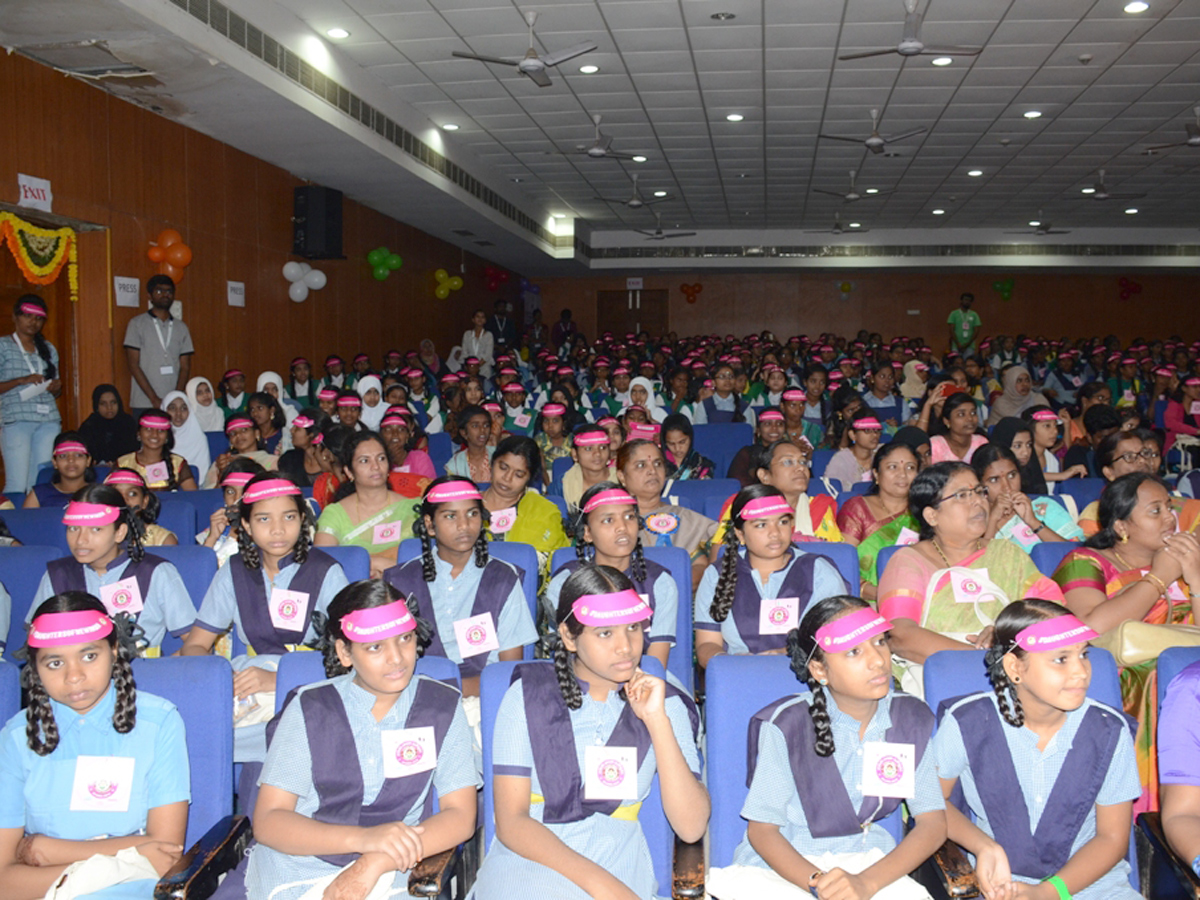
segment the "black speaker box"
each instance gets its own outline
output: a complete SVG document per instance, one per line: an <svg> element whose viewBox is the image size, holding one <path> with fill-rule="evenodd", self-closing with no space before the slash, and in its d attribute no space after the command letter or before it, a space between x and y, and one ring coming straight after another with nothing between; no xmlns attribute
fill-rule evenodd
<svg viewBox="0 0 1200 900"><path fill-rule="evenodd" d="M342 246L342 192L321 186L302 186L294 189L293 218L293 254L310 259L343 259Z"/></svg>

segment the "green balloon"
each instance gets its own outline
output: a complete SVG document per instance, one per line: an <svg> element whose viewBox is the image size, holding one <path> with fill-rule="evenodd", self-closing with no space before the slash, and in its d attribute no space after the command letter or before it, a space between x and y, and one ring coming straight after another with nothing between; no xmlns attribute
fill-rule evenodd
<svg viewBox="0 0 1200 900"><path fill-rule="evenodd" d="M383 281L387 279L391 271L385 266L379 265L374 267L372 273L374 278L379 281Z"/></svg>
<svg viewBox="0 0 1200 900"><path fill-rule="evenodd" d="M376 248L367 253L367 262L373 267L382 265L386 258L386 251L382 248Z"/></svg>
<svg viewBox="0 0 1200 900"><path fill-rule="evenodd" d="M1003 282L999 281L994 281L993 284L993 289L999 292L1003 291L1004 287Z"/></svg>
<svg viewBox="0 0 1200 900"><path fill-rule="evenodd" d="M397 254L391 253L386 258L383 264L390 270L398 270L403 264L403 259Z"/></svg>

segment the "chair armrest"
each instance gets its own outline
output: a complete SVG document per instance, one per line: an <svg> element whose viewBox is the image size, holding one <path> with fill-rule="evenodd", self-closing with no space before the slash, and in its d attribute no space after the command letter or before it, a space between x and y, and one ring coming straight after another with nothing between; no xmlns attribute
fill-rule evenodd
<svg viewBox="0 0 1200 900"><path fill-rule="evenodd" d="M180 860L155 886L154 900L206 900L216 889L219 877L241 864L252 838L250 822L246 816L229 816L218 821Z"/></svg>
<svg viewBox="0 0 1200 900"><path fill-rule="evenodd" d="M454 868L453 864L459 852L459 847L454 847L421 860L411 871L408 882L408 893L414 897L435 898L441 895L446 882Z"/></svg>
<svg viewBox="0 0 1200 900"><path fill-rule="evenodd" d="M683 842L676 835L674 845L672 900L698 900L705 896L705 864L703 839L694 843Z"/></svg>
<svg viewBox="0 0 1200 900"><path fill-rule="evenodd" d="M942 886L948 896L955 899L980 897L981 893L971 865L965 853L960 846L948 839L935 853L931 861L935 868Z"/></svg>
<svg viewBox="0 0 1200 900"><path fill-rule="evenodd" d="M1136 838L1140 880L1143 893L1147 896L1170 898L1200 898L1200 881L1187 862L1182 859L1170 848L1162 827L1160 812L1147 812L1139 815L1137 819Z"/></svg>

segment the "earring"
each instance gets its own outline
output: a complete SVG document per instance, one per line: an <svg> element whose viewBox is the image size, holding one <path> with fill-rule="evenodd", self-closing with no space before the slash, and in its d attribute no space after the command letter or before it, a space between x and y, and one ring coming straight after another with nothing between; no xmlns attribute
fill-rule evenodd
<svg viewBox="0 0 1200 900"><path fill-rule="evenodd" d="M827 679L820 679L818 683L822 686L826 686L828 683Z"/></svg>
<svg viewBox="0 0 1200 900"><path fill-rule="evenodd" d="M1018 684L1021 682L1021 678L1019 676L1015 676L1010 679L1010 681L1014 684Z"/></svg>
<svg viewBox="0 0 1200 900"><path fill-rule="evenodd" d="M1128 542L1129 538L1128 534L1125 533L1120 535L1119 539L1120 543L1124 544Z"/></svg>

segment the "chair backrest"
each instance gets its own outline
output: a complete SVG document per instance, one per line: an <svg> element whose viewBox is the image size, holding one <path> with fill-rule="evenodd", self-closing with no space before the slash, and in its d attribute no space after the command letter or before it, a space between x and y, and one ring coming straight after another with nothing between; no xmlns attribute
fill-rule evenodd
<svg viewBox="0 0 1200 900"><path fill-rule="evenodd" d="M828 464L836 451L829 449L818 449L813 452L811 459L811 478L814 480L820 479L824 474ZM813 493L811 486L808 493Z"/></svg>
<svg viewBox="0 0 1200 900"><path fill-rule="evenodd" d="M285 653L279 660L276 676L275 713L279 713L282 709L288 693L298 687L326 679L323 653L318 651L306 652ZM458 666L445 657L423 657L418 660L415 673L428 676L460 687L460 678Z"/></svg>
<svg viewBox="0 0 1200 900"><path fill-rule="evenodd" d="M509 687L515 662L500 662L485 667L481 677L481 730L483 750L483 821L486 853L495 835L493 754L495 725L500 704ZM638 815L638 820L649 847L660 892L671 885L674 836L662 808L659 780L656 773L650 792L644 801ZM642 661L642 668L650 674L662 677L662 669L652 657ZM553 665L549 660L538 660L531 663L537 665Z"/></svg>
<svg viewBox="0 0 1200 900"><path fill-rule="evenodd" d="M49 562L64 555L57 547L37 545L0 547L0 581L8 592L11 600L10 621L6 639L5 658L12 659L12 654L24 644L26 631L25 620Z"/></svg>
<svg viewBox="0 0 1200 900"><path fill-rule="evenodd" d="M222 818L233 813L233 777L232 670L227 660L211 655L134 660L133 669L138 689L165 698L177 707L184 721L191 776L191 800L185 847L189 847Z"/></svg>
<svg viewBox="0 0 1200 900"><path fill-rule="evenodd" d="M895 553L900 549L900 545L892 545L881 549L876 558L876 573L877 577L876 584L880 581L889 561Z"/></svg>
<svg viewBox="0 0 1200 900"><path fill-rule="evenodd" d="M699 453L713 460L716 473L721 474L726 473L732 460L741 448L753 442L754 428L748 423L713 423L694 426L694 446Z"/></svg>
<svg viewBox="0 0 1200 900"><path fill-rule="evenodd" d="M210 432L204 432L206 437L210 453L210 458L215 461L220 455L228 451L230 447L228 438L223 431L212 431Z"/></svg>
<svg viewBox="0 0 1200 900"><path fill-rule="evenodd" d="M1041 573L1047 577L1052 577L1056 569L1068 553L1082 545L1076 542L1043 542L1034 545L1031 549L1031 559Z"/></svg>
<svg viewBox="0 0 1200 900"><path fill-rule="evenodd" d="M1107 483L1101 478L1088 477L1068 479L1057 484L1057 493L1071 496L1075 501L1080 512L1084 510L1086 506L1099 499Z"/></svg>
<svg viewBox="0 0 1200 900"><path fill-rule="evenodd" d="M333 557L342 568L348 581L352 582L368 579L370 575L370 555L366 549L362 547L349 545L336 545L317 548Z"/></svg>
<svg viewBox="0 0 1200 900"><path fill-rule="evenodd" d="M704 498L704 505L703 514L709 518L719 523L721 519L721 515L725 505L731 499L731 495L710 494Z"/></svg>
<svg viewBox="0 0 1200 900"><path fill-rule="evenodd" d="M199 530L197 522L198 518L196 507L188 502L161 503L157 524L175 534L180 545L195 545L195 536Z"/></svg>
<svg viewBox="0 0 1200 900"><path fill-rule="evenodd" d="M23 544L49 546L57 548L60 556L70 554L66 539L66 529L62 522L63 510L59 508L40 508L22 509L6 510L1 514L12 535Z"/></svg>
<svg viewBox="0 0 1200 900"><path fill-rule="evenodd" d="M703 513L707 498L712 497L720 497L722 501L741 490L740 483L735 479L723 478L670 482L669 488L663 492L674 503L677 499L678 504L699 513Z"/></svg>
<svg viewBox="0 0 1200 900"><path fill-rule="evenodd" d="M210 518L215 511L225 506L223 488L212 488L193 491L161 492L158 496L164 511L168 506L181 505L189 505L194 508L196 520L196 529L189 538L193 540L196 533L209 527ZM185 542L182 535L176 532L181 544Z"/></svg>
<svg viewBox="0 0 1200 900"><path fill-rule="evenodd" d="M799 544L798 548L804 552L824 556L835 565L846 584L849 593L857 597L861 592L861 577L856 546L841 542L825 542L813 541Z"/></svg>
<svg viewBox="0 0 1200 900"><path fill-rule="evenodd" d="M21 696L19 670L16 665L4 660L0 660L0 722L6 722L21 709Z"/></svg>
<svg viewBox="0 0 1200 900"><path fill-rule="evenodd" d="M1157 666L1157 701L1160 709L1171 681L1190 664L1200 661L1200 647L1174 647L1163 651L1158 657Z"/></svg>
<svg viewBox="0 0 1200 900"><path fill-rule="evenodd" d="M1200 497L1200 469L1196 469L1184 473L1180 478L1177 487L1180 492L1184 497L1193 498Z"/></svg>
<svg viewBox="0 0 1200 900"><path fill-rule="evenodd" d="M566 472L574 465L574 460L569 456L556 459L552 462L551 469L551 481L547 493L548 496L562 496L563 492L562 482Z"/></svg>
<svg viewBox="0 0 1200 900"><path fill-rule="evenodd" d="M441 476L454 451L454 447L450 434L443 432L428 435L428 452L437 475Z"/></svg>
<svg viewBox="0 0 1200 900"><path fill-rule="evenodd" d="M706 698L707 770L715 776L707 779L712 805L709 829L709 864L715 867L732 865L734 851L746 832L746 824L740 814L747 792L747 730L752 716L771 702L806 689L792 673L787 656L742 656L720 655L710 659L705 678ZM898 841L902 838L902 825L898 810L882 822Z"/></svg>
<svg viewBox="0 0 1200 900"><path fill-rule="evenodd" d="M218 565L216 554L211 548L191 543L186 543L181 540L180 545L148 548L147 552L170 562L180 574L194 607L199 611L206 593L217 573ZM163 656L173 654L182 644L181 638L175 638L169 633L163 639L162 650Z"/></svg>

